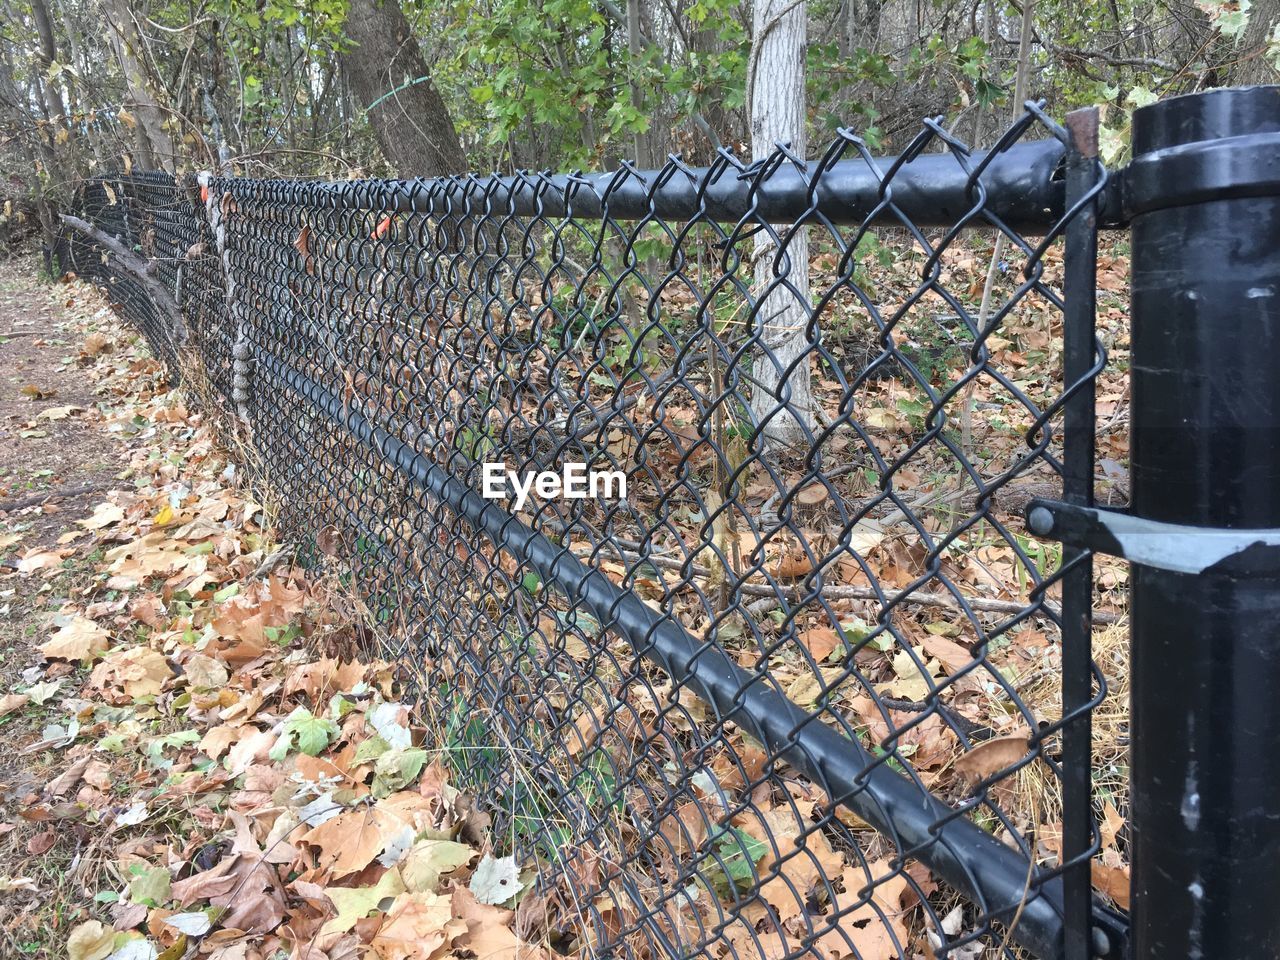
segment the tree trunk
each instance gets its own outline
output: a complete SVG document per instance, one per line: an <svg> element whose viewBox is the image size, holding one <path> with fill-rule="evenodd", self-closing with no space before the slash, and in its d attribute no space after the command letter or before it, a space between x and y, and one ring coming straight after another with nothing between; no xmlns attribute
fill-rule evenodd
<svg viewBox="0 0 1280 960"><path fill-rule="evenodd" d="M1273 31L1280 25L1280 3L1275 0L1254 0L1249 11L1249 22L1237 46L1241 62L1229 71L1226 82L1232 85L1266 84L1275 82L1276 69L1264 54Z"/></svg>
<svg viewBox="0 0 1280 960"><path fill-rule="evenodd" d="M71 53L71 62L76 71L76 77L83 78L91 75L90 66L91 62L86 55L80 29L64 3L60 8L61 20ZM107 154L103 148L101 131L95 122L79 124L80 135L87 143L99 168L107 168ZM85 89L78 79L66 83L69 111L80 115Z"/></svg>
<svg viewBox="0 0 1280 960"><path fill-rule="evenodd" d="M644 51L641 24L641 0L627 0L627 47L633 63ZM650 136L646 133L637 132L633 136L633 159L641 169L646 169L654 164L649 147ZM633 107L639 110L644 106L643 96L639 86L633 78L630 85L631 101Z"/></svg>
<svg viewBox="0 0 1280 960"><path fill-rule="evenodd" d="M67 122L67 108L55 82L49 76L50 67L57 59L57 52L51 19L45 0L32 0L32 9L40 42L36 59L41 71L46 104L51 115L49 120L65 130Z"/></svg>
<svg viewBox="0 0 1280 960"><path fill-rule="evenodd" d="M1011 122L1015 122L1022 116L1028 92L1031 46L1034 30L1035 0L1023 0L1020 37L1011 115ZM1007 239L1003 232L998 232L985 280L977 320L977 329L985 329L990 311L999 264L1003 262ZM971 453L973 415L976 398L977 379L970 381L966 387L960 416L961 438L961 448L967 456ZM996 130L996 139L1002 131Z"/></svg>
<svg viewBox="0 0 1280 960"><path fill-rule="evenodd" d="M18 183L27 187L31 194L41 227L46 263L51 263L50 253L56 240L56 222L54 218L54 206L48 196L50 184L61 184L66 182L62 167L62 158L54 148L54 137L49 127L43 127L19 105L30 104L47 114L48 110L39 82L40 71L31 71L25 89L19 85L9 47L0 45L0 105L11 118L16 128L24 130L25 135L15 138L21 150L30 161L31 173L28 178L11 177ZM44 170L36 161L37 154Z"/></svg>
<svg viewBox="0 0 1280 960"><path fill-rule="evenodd" d="M763 436L770 444L803 444L810 437L813 418L811 387L811 353L814 345L807 332L811 313L807 230L799 230L786 242L790 226L773 226L785 248L778 246L766 230L755 235L755 289L759 302L754 326L760 341L754 365L751 407L757 423L763 424ZM804 158L806 149L804 65L807 39L806 4L792 0L754 0L754 35L748 78L753 160L759 160L771 154L778 142L789 142L794 153Z"/></svg>
<svg viewBox="0 0 1280 960"><path fill-rule="evenodd" d="M351 0L345 31L354 45L342 54L343 67L359 103L364 107L383 153L394 174L401 177L454 175L466 173L466 158L448 110L435 87L410 26L396 0Z"/></svg>
<svg viewBox="0 0 1280 960"><path fill-rule="evenodd" d="M723 144L739 150L748 138L749 109L726 107L724 100L730 91L723 80L712 81L703 76L700 80L708 86L698 98L702 113L692 113L694 124L705 138L705 143L686 151L697 164L708 165L714 162L718 150ZM687 35L687 56L691 58L720 58L730 47L721 34L719 26L712 19L699 24L692 24Z"/></svg>
<svg viewBox="0 0 1280 960"><path fill-rule="evenodd" d="M165 114L155 96L141 60L141 41L127 0L106 0L105 7L107 15L108 33L127 86L128 98L133 108L139 164L144 168L174 171L176 156L172 141L163 126Z"/></svg>

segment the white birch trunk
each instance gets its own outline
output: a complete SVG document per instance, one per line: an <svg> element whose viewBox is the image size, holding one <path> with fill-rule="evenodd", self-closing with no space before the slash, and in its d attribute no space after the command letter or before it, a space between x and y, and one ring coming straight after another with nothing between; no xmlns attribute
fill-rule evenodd
<svg viewBox="0 0 1280 960"><path fill-rule="evenodd" d="M771 444L804 444L813 426L810 343L806 330L811 315L807 230L801 230L786 247L786 257L790 262L789 271L782 266L782 251L765 232L755 235L755 291L760 300L755 327L762 337L753 368L752 412L758 422L764 422L763 437ZM807 42L807 17L805 4L787 0L755 0L752 65L748 72L753 160L768 156L779 142L790 142L793 153L803 157L806 151L804 65ZM778 274L783 274L792 289L780 283L770 290ZM774 225L775 232L785 238L789 225ZM793 371L786 372L799 359Z"/></svg>

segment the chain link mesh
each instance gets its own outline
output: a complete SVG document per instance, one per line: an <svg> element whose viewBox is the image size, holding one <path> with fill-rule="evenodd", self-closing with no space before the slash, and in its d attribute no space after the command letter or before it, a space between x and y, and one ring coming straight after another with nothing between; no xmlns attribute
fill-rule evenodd
<svg viewBox="0 0 1280 960"><path fill-rule="evenodd" d="M1061 954L1057 813L1059 706L1024 702L1029 663L1057 662L1059 553L1026 533L1019 515L1028 498L1059 491L1063 313L1061 233L1072 214L1032 208L986 175L1021 142L1050 148L1041 186L1053 191L1064 132L1031 107L991 154L974 154L931 120L901 159L878 160L847 130L815 164L784 151L749 165L724 152L711 168L622 169L612 177L550 176L332 183L133 174L86 183L77 201L84 217L150 258L182 310L185 341L139 283L82 235L67 238L63 265L102 282L170 368L208 384L207 399L242 443L302 558L349 572L389 654L416 688L425 734L538 880L519 921L560 949L629 957L963 957ZM626 476L626 497L483 499L485 464L558 473L567 462ZM913 221L923 187L912 166L928 161L964 186L932 226ZM840 193L840 176L852 168L875 188L856 203ZM1004 253L989 271L996 235Z"/></svg>

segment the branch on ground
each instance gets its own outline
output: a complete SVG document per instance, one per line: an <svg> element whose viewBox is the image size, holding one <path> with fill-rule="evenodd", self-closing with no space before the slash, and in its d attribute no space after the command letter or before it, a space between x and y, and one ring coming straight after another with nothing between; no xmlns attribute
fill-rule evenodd
<svg viewBox="0 0 1280 960"><path fill-rule="evenodd" d="M61 214L60 219L66 225L85 235L106 250L114 265L135 276L142 284L156 306L173 320L172 330L175 343L179 344L187 342L187 333L180 309L173 294L155 275L159 261L142 257L127 247L121 240L80 218L69 214Z"/></svg>
<svg viewBox="0 0 1280 960"><path fill-rule="evenodd" d="M122 486L114 481L99 481L78 485L57 487L29 496L12 500L0 499L0 513L10 513L33 506L39 506L52 500L82 495Z"/></svg>

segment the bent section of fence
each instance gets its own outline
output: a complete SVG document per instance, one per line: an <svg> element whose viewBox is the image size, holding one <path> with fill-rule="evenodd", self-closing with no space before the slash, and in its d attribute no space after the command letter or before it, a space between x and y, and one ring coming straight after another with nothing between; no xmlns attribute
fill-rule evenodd
<svg viewBox="0 0 1280 960"><path fill-rule="evenodd" d="M1090 555L1037 540L1022 526L1021 507L1033 496L1088 498L1092 482L1092 386L1105 358L1092 330L1096 224L1115 198L1084 132L1073 137L1033 105L990 152L972 152L933 120L899 156L880 159L847 130L814 162L784 150L749 165L728 154L697 170L673 158L659 171L332 183L132 174L84 183L61 265L104 285L176 375L211 386L206 398L244 449L302 559L350 571L390 654L415 686L429 740L532 870L545 936L559 948L630 957L855 958L998 955L1123 955L1126 918L1090 891L1089 862L1099 843L1090 797L1088 711L1106 695L1102 672L1089 661ZM597 470L618 481L596 495L564 496L565 480ZM1067 692L1027 702L1025 678L1045 666Z"/></svg>

